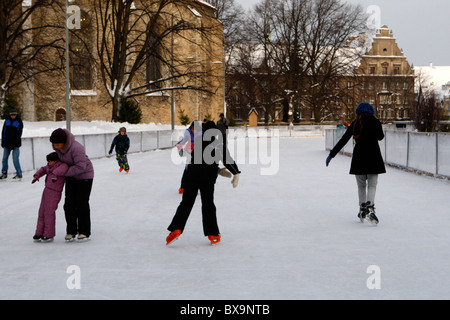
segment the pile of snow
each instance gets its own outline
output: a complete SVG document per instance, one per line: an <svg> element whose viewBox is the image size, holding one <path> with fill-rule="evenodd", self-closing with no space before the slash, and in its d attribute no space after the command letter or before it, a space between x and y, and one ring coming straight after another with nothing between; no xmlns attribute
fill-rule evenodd
<svg viewBox="0 0 450 320"><path fill-rule="evenodd" d="M145 124L138 124L120 123L101 121L73 121L71 124L71 132L76 135L87 134L110 133L118 132L120 127L126 127L128 132L152 131L167 130L171 130L171 125L167 125L151 123ZM66 128L66 122L64 121L57 122L51 121L46 121L34 122L24 121L24 127L23 136L24 138L31 137L43 137L50 136L53 130L60 128ZM176 126L176 129L185 128L185 127ZM3 126L3 121L0 121L0 125Z"/></svg>

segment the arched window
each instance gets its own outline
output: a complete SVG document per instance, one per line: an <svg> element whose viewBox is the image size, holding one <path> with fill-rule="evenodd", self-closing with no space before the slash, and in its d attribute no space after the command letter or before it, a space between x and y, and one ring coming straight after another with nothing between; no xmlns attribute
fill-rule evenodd
<svg viewBox="0 0 450 320"><path fill-rule="evenodd" d="M66 119L66 111L64 109L60 108L61 109L56 110L55 115L55 121L65 121Z"/></svg>
<svg viewBox="0 0 450 320"><path fill-rule="evenodd" d="M161 52L159 32L158 28L155 28L150 36L149 34L150 40L150 44L147 52L146 69L146 79L147 83L154 81L161 80ZM153 89L162 87L160 83L156 83L148 87Z"/></svg>
<svg viewBox="0 0 450 320"><path fill-rule="evenodd" d="M75 90L90 90L93 86L93 70L92 55L91 55L93 44L93 32L92 19L86 11L81 10L81 29L77 30L77 29L72 30L70 37L70 68L71 88Z"/></svg>

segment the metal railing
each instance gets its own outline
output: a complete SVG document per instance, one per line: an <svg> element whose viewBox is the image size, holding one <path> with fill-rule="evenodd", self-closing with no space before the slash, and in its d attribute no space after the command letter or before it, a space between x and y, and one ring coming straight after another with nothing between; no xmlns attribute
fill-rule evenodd
<svg viewBox="0 0 450 320"><path fill-rule="evenodd" d="M385 139L380 142L380 148L386 164L439 177L450 178L450 134L446 133L427 133L411 132L392 130L385 130ZM345 129L326 129L325 134L326 139L325 146L326 150L331 150L345 133ZM352 154L353 150L353 142L351 139L340 153Z"/></svg>

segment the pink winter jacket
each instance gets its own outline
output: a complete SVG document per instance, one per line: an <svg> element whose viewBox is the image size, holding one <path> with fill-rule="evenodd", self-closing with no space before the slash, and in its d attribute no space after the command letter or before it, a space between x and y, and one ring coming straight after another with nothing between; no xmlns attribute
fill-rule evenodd
<svg viewBox="0 0 450 320"><path fill-rule="evenodd" d="M67 138L66 142L62 150L55 150L59 157L60 161L65 163L70 167L65 175L66 177L70 177L76 180L94 179L94 169L92 163L86 154L83 146L79 142L75 140L75 136L71 132L66 129L63 130L66 132Z"/></svg>
<svg viewBox="0 0 450 320"><path fill-rule="evenodd" d="M64 185L65 179L65 175L68 170L68 165L59 161L55 161L51 166L49 165L42 167L34 174L34 178L38 179L45 175L46 175L45 186L50 189L55 191L62 192Z"/></svg>

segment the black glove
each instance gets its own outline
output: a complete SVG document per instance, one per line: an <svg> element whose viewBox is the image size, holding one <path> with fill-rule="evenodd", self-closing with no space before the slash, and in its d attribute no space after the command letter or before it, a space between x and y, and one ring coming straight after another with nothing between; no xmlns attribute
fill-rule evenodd
<svg viewBox="0 0 450 320"><path fill-rule="evenodd" d="M39 181L39 179L35 177L34 178L31 183L33 184L37 181Z"/></svg>
<svg viewBox="0 0 450 320"><path fill-rule="evenodd" d="M110 151L109 149L109 153L108 151L109 155L111 155L113 150L111 149Z"/></svg>

